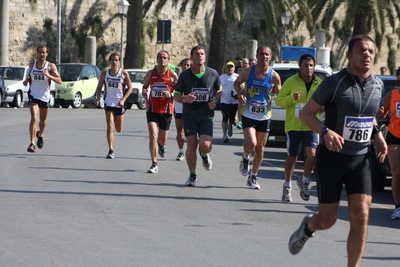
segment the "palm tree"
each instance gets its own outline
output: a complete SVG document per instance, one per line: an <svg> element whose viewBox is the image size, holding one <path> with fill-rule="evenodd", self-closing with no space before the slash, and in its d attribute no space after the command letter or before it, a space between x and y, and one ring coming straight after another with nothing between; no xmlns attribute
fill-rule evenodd
<svg viewBox="0 0 400 267"><path fill-rule="evenodd" d="M243 21L244 8L245 0L215 0L215 6L212 25L211 28L211 36L208 57L208 66L215 69L220 73L221 73L224 60L224 55L228 25L232 23ZM201 4L205 4L208 0L191 0L190 14L190 19L196 19L199 9ZM158 1L155 7L154 15L157 16L167 2L167 0L158 0ZM190 1L190 0L182 0L179 10L180 17L185 14L186 8ZM148 0L143 4L144 14L148 11L151 6L156 1L152 0ZM172 6L177 7L179 0L172 0Z"/></svg>
<svg viewBox="0 0 400 267"><path fill-rule="evenodd" d="M127 25L126 48L125 53L124 64L125 68L142 68L142 49L141 44L142 36L143 2L142 0L128 0L131 5L128 11L127 18Z"/></svg>

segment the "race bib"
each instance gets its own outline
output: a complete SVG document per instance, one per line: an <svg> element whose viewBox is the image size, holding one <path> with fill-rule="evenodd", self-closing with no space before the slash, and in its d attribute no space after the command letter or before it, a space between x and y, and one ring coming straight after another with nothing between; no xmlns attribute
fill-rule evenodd
<svg viewBox="0 0 400 267"><path fill-rule="evenodd" d="M251 113L260 114L264 113L266 112L267 102L265 101L262 102L254 100L251 100L250 106L249 108Z"/></svg>
<svg viewBox="0 0 400 267"><path fill-rule="evenodd" d="M195 98L194 102L209 102L210 89L208 88L193 88L192 91L194 94L196 98Z"/></svg>
<svg viewBox="0 0 400 267"><path fill-rule="evenodd" d="M45 80L45 76L41 70L35 70L37 71L33 71L33 80L38 81L43 81Z"/></svg>
<svg viewBox="0 0 400 267"><path fill-rule="evenodd" d="M151 89L151 93L152 97L157 98L162 98L163 96L163 92L168 90L168 87L165 85L152 85Z"/></svg>
<svg viewBox="0 0 400 267"><path fill-rule="evenodd" d="M396 117L399 118L400 118L400 102L397 102L396 105Z"/></svg>
<svg viewBox="0 0 400 267"><path fill-rule="evenodd" d="M345 119L343 129L343 136L344 140L352 142L361 143L369 142L371 138L372 134L373 124L374 117L360 117L346 116Z"/></svg>
<svg viewBox="0 0 400 267"><path fill-rule="evenodd" d="M305 105L305 103L298 103L300 104L296 104L295 107L295 118L299 118L300 113L304 107Z"/></svg>

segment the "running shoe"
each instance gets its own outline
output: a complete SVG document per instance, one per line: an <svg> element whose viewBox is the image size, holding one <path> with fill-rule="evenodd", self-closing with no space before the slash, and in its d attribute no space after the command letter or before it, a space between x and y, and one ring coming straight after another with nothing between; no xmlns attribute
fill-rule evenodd
<svg viewBox="0 0 400 267"><path fill-rule="evenodd" d="M233 134L233 131L232 124L230 124L229 122L228 127L227 133L230 138Z"/></svg>
<svg viewBox="0 0 400 267"><path fill-rule="evenodd" d="M196 181L197 181L197 177L196 176L191 174L188 178L189 179L185 182L185 186L194 187L195 187Z"/></svg>
<svg viewBox="0 0 400 267"><path fill-rule="evenodd" d="M299 187L300 191L300 195L303 200L308 201L309 201L310 197L309 190L309 183L307 184L302 183L302 178L301 178L297 180L297 186Z"/></svg>
<svg viewBox="0 0 400 267"><path fill-rule="evenodd" d="M183 152L179 152L176 158L177 161L183 161L185 157L184 153Z"/></svg>
<svg viewBox="0 0 400 267"><path fill-rule="evenodd" d="M391 217L393 220L400 220L400 208L396 208L394 212Z"/></svg>
<svg viewBox="0 0 400 267"><path fill-rule="evenodd" d="M114 159L115 156L113 150L109 150L109 151L106 157L108 159Z"/></svg>
<svg viewBox="0 0 400 267"><path fill-rule="evenodd" d="M164 158L166 153L166 149L165 146L158 145L158 153L161 158Z"/></svg>
<svg viewBox="0 0 400 267"><path fill-rule="evenodd" d="M282 201L285 202L292 202L292 195L291 193L292 189L291 187L287 187L283 186Z"/></svg>
<svg viewBox="0 0 400 267"><path fill-rule="evenodd" d="M242 156L242 161L240 161L240 164L239 169L242 176L247 176L249 173L250 169L250 165L249 163L250 159L247 159Z"/></svg>
<svg viewBox="0 0 400 267"><path fill-rule="evenodd" d="M27 152L35 153L36 151L36 150L35 146L32 142L27 149Z"/></svg>
<svg viewBox="0 0 400 267"><path fill-rule="evenodd" d="M42 136L41 138L39 135L39 131L38 130L36 134L37 138L37 147L40 149L42 149L44 145L44 141Z"/></svg>
<svg viewBox="0 0 400 267"><path fill-rule="evenodd" d="M205 157L204 157L200 155L202 159L202 164L205 170L209 171L212 167L212 160L210 156L209 155L208 153Z"/></svg>
<svg viewBox="0 0 400 267"><path fill-rule="evenodd" d="M237 129L242 129L242 122L238 122L236 126Z"/></svg>
<svg viewBox="0 0 400 267"><path fill-rule="evenodd" d="M225 134L223 137L223 142L225 143L229 141L229 139L227 135Z"/></svg>
<svg viewBox="0 0 400 267"><path fill-rule="evenodd" d="M309 238L314 236L314 232L311 237L307 235L304 230L305 226L310 220L312 216L313 215L309 215L305 216L299 227L291 236L289 240L289 250L292 255L295 255L299 253L305 246Z"/></svg>
<svg viewBox="0 0 400 267"><path fill-rule="evenodd" d="M258 177L257 179L256 175L249 175L247 181L247 187L248 185L251 189L255 189L259 190L260 189L260 185L258 183Z"/></svg>
<svg viewBox="0 0 400 267"><path fill-rule="evenodd" d="M154 164L153 163L147 171L147 173L151 173L155 174L158 173L158 166Z"/></svg>

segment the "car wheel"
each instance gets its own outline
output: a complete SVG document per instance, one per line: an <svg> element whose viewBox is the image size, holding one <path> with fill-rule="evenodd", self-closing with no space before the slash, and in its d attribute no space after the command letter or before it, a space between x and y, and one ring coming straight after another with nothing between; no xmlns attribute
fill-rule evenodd
<svg viewBox="0 0 400 267"><path fill-rule="evenodd" d="M16 107L19 108L21 105L22 101L22 97L21 92L17 91L15 95L12 103L10 103L11 108L12 107Z"/></svg>
<svg viewBox="0 0 400 267"><path fill-rule="evenodd" d="M69 108L70 104L61 104L61 107L64 108Z"/></svg>
<svg viewBox="0 0 400 267"><path fill-rule="evenodd" d="M52 108L54 107L55 103L55 96L53 92L51 92L50 95L49 107Z"/></svg>
<svg viewBox="0 0 400 267"><path fill-rule="evenodd" d="M137 101L137 107L142 110L145 109L146 109L147 105L147 99L148 98L144 97L143 98L142 97L138 103Z"/></svg>
<svg viewBox="0 0 400 267"><path fill-rule="evenodd" d="M80 108L82 104L82 98L80 93L76 93L73 100L72 107L75 108Z"/></svg>
<svg viewBox="0 0 400 267"><path fill-rule="evenodd" d="M372 186L372 190L378 192L382 192L384 189L386 182L386 175L380 171L380 164L377 159L376 157L375 148L374 150L373 145L371 145L371 157L370 164L371 170Z"/></svg>

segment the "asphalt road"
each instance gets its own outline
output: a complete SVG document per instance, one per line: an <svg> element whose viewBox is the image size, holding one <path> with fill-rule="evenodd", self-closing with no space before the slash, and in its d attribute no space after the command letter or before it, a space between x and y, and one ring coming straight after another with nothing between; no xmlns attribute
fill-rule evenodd
<svg viewBox="0 0 400 267"><path fill-rule="evenodd" d="M298 267L323 266L347 266L346 240L349 228L347 202L342 200L338 221L332 229L316 233L299 255L292 257L287 247L289 237L298 227L303 216L317 210L316 187L313 181L310 202L301 201L297 187L293 188L293 204L281 203L285 150L280 142L271 142L267 147L259 174L261 190L257 191L248 189L245 184L247 178L240 175L238 169L241 152L242 133L236 129L229 143L222 143L220 111L216 113L212 156L214 168L208 172L203 169L198 158L198 181L195 188L183 187L188 175L186 163L174 161L178 151L175 139L175 127L172 123L165 159L159 159L159 174L147 174L146 170L150 165L145 110L127 110L123 132L115 135L115 160L104 159L108 151L105 133L106 125L103 111L96 109L51 109L44 138L45 142L44 148L32 154L26 152L29 142L28 134L29 112L27 108L0 108L0 266L13 267L82 266L86 267L113 266L172 266L209 267L226 266L294 266ZM391 221L392 199L389 187L384 192L374 195L367 243L361 266L370 267L398 266L400 261L400 221ZM301 175L302 163L298 162L295 172L295 180Z"/></svg>

